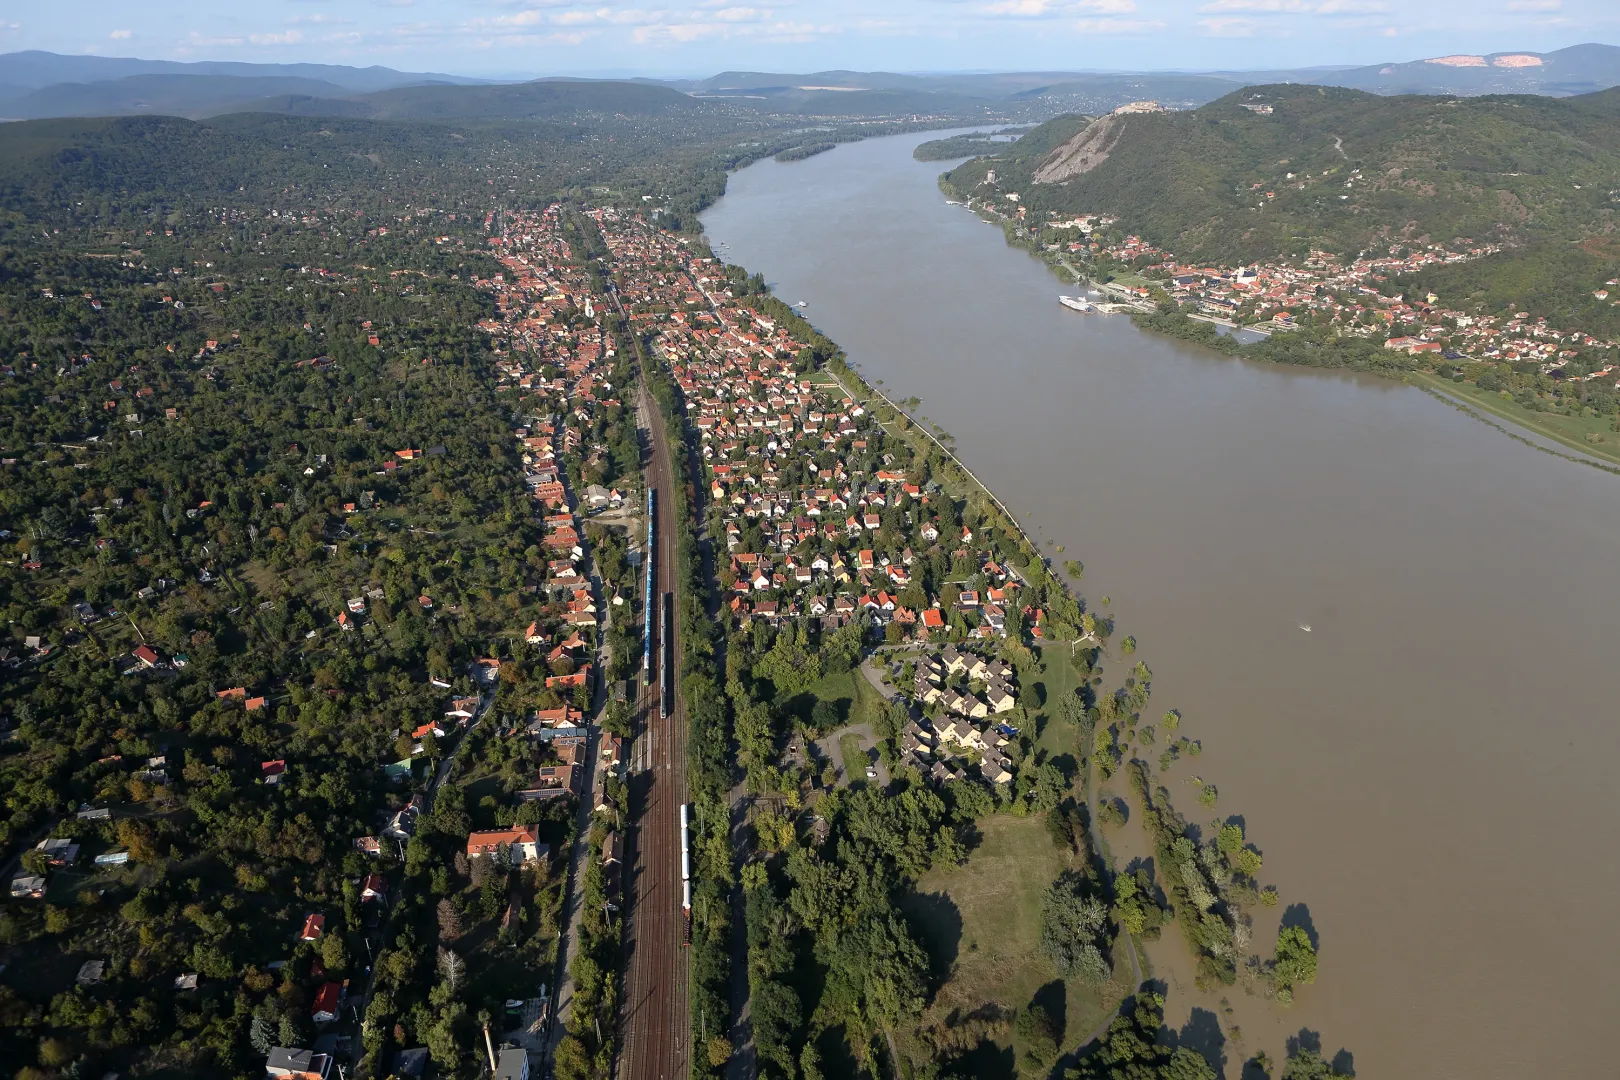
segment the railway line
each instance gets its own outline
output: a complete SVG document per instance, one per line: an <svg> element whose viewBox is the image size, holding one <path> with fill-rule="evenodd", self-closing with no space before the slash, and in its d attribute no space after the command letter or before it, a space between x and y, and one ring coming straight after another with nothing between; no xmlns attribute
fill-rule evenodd
<svg viewBox="0 0 1620 1080"><path fill-rule="evenodd" d="M636 741L630 785L631 826L627 829L625 963L621 1030L623 1037L619 1074L621 1080L684 1080L690 1073L690 1030L686 943L689 854L686 847L686 720L678 692L680 643L674 624L676 574L671 495L676 477L660 413L643 384L638 408L646 435L649 534L644 593L645 633L642 680L636 703Z"/></svg>

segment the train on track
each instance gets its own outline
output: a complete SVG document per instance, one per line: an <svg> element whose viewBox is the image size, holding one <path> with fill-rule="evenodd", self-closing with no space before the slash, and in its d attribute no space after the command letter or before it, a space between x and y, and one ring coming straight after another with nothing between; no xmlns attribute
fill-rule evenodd
<svg viewBox="0 0 1620 1080"><path fill-rule="evenodd" d="M660 622L660 717L667 720L673 712L675 685L674 663L673 592L664 592L662 596L662 614Z"/></svg>
<svg viewBox="0 0 1620 1080"><path fill-rule="evenodd" d="M646 573L645 577L643 606L644 624L643 678L646 685L651 686L654 675L652 668L653 635L654 631L652 600L654 594L656 570L655 544L656 538L656 489L649 488L647 496L647 540L645 552Z"/></svg>
<svg viewBox="0 0 1620 1080"><path fill-rule="evenodd" d="M684 927L683 944L689 946L691 941L691 858L689 841L690 829L690 804L682 803L680 807L680 835L682 882L682 906Z"/></svg>

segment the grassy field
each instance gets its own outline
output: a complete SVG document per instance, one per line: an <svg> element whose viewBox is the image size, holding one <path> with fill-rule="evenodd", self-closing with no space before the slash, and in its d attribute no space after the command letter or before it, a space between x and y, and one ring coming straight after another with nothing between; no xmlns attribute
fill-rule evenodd
<svg viewBox="0 0 1620 1080"><path fill-rule="evenodd" d="M1055 757L1076 754L1077 727L1059 717L1057 701L1074 694L1079 685L1079 675L1070 659L1068 647L1059 645L1032 650L1036 662L1032 665L1020 665L1017 673L1021 701L1032 714L1040 714L1035 749Z"/></svg>
<svg viewBox="0 0 1620 1080"><path fill-rule="evenodd" d="M1064 1049L1071 1049L1107 1018L1130 988L1130 961L1122 946L1115 956L1115 969L1125 975L1099 991L1076 981L1064 982L1039 948L1041 912L1045 888L1070 863L1066 852L1054 847L1041 818L1001 814L980 821L982 839L964 865L924 875L908 905L916 925L922 929L938 972L950 972L930 1009L933 1015L949 1024L991 1002L1008 1010L1021 1009L1039 994L1043 1002L1062 1002L1065 1018ZM986 1049L975 1055L975 1075L997 1078L1017 1075L1016 1061L1023 1048L1012 1044L1011 1033L1001 1036L996 1051Z"/></svg>
<svg viewBox="0 0 1620 1080"><path fill-rule="evenodd" d="M1620 433L1613 432L1608 418L1533 411L1495 392L1482 390L1470 382L1457 383L1425 374L1413 375L1415 381L1464 402L1479 411L1527 429L1541 436L1598 459L1620 464Z"/></svg>
<svg viewBox="0 0 1620 1080"><path fill-rule="evenodd" d="M828 701L839 711L838 727L875 723L885 705L882 697L857 669L845 673L827 676L816 683L796 693L780 695L775 703L777 708L797 717L806 724L810 723L812 709L817 701Z"/></svg>

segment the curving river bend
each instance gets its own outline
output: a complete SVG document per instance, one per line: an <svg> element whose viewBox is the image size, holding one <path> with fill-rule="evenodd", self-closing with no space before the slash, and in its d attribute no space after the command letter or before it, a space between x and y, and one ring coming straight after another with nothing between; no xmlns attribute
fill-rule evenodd
<svg viewBox="0 0 1620 1080"><path fill-rule="evenodd" d="M1036 535L1084 561L1090 602L1110 594L1121 634L1134 634L1155 676L1150 715L1178 707L1204 755L1175 769L1219 784L1221 814L1242 814L1286 906L1303 903L1320 938L1321 978L1286 1012L1228 993L1245 1034L1227 1049L1227 1078L1258 1048L1279 1060L1285 1035L1319 1031L1326 1053L1348 1047L1359 1076L1454 1078L1615 1075L1606 1033L1620 1009L1619 799L1620 703L1620 478L1531 450L1411 388L1369 377L1253 365L1143 334L1122 317L1083 316L1058 307L1056 278L935 188L943 164L911 160L925 133L857 143L787 166L766 160L739 173L703 223L726 259L763 274L895 399L910 397L956 437L959 454ZM1171 927L1151 958L1171 987L1168 1020L1181 1026L1194 1008L1219 1008L1190 989L1179 933ZM1276 926L1256 924L1256 950L1268 954ZM1200 820L1189 789L1173 788L1178 808Z"/></svg>

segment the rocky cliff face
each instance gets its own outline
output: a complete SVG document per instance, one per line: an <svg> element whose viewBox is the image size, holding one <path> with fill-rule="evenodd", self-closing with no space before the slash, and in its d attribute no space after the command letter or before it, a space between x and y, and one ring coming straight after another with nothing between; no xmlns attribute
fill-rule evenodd
<svg viewBox="0 0 1620 1080"><path fill-rule="evenodd" d="M1107 115L1093 122L1053 151L1034 172L1034 181L1038 184L1060 183L1090 171L1105 162L1132 117L1128 115Z"/></svg>

